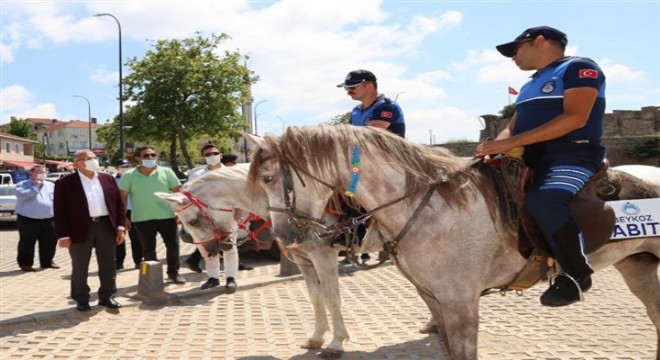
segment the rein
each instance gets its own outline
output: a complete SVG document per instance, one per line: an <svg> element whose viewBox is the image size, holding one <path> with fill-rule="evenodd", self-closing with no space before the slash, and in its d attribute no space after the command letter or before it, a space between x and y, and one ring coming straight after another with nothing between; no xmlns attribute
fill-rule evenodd
<svg viewBox="0 0 660 360"><path fill-rule="evenodd" d="M193 206L197 207L200 212L205 220L207 222L213 233L213 237L204 240L199 242L193 242L193 244L198 245L203 245L211 242L216 241L222 242L233 234L232 232L226 233L220 232L215 226L213 222L206 209L218 211L229 212L233 212L233 209L221 208L213 208L208 205L187 191L181 191L181 193L187 197L191 201L179 209L175 212L178 213L187 210Z"/></svg>

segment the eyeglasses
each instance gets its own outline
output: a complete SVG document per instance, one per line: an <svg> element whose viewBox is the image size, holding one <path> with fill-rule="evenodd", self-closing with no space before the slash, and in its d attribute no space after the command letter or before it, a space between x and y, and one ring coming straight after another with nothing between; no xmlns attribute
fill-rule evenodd
<svg viewBox="0 0 660 360"><path fill-rule="evenodd" d="M526 43L530 43L534 41L536 39L528 39L514 44L513 55L516 55L519 49L522 45Z"/></svg>
<svg viewBox="0 0 660 360"><path fill-rule="evenodd" d="M146 154L142 154L141 157L144 158L156 158L158 156L157 153L148 153Z"/></svg>
<svg viewBox="0 0 660 360"><path fill-rule="evenodd" d="M211 153L207 153L202 156L207 157L208 157L216 155L220 155L220 152L209 152Z"/></svg>

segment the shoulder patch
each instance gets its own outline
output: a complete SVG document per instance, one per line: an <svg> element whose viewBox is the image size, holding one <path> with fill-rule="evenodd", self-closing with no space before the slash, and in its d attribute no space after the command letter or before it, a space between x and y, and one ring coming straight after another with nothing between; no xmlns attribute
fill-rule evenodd
<svg viewBox="0 0 660 360"><path fill-rule="evenodd" d="M393 113L390 111L381 111L380 113L380 117L383 118L391 119L393 117Z"/></svg>
<svg viewBox="0 0 660 360"><path fill-rule="evenodd" d="M580 69L579 72L579 78L590 78L597 79L598 77L598 71L594 69Z"/></svg>

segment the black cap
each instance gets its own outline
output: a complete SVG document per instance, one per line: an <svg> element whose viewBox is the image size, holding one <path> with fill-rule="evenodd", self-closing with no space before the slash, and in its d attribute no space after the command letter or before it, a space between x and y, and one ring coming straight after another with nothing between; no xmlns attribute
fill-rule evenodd
<svg viewBox="0 0 660 360"><path fill-rule="evenodd" d="M504 57L513 57L516 43L528 39L534 39L541 34L545 39L558 41L559 42L566 46L568 42L566 34L554 28L546 26L540 26L527 29L513 41L496 46L496 48Z"/></svg>
<svg viewBox="0 0 660 360"><path fill-rule="evenodd" d="M131 162L128 160L123 158L116 161L116 166L129 165L131 165Z"/></svg>
<svg viewBox="0 0 660 360"><path fill-rule="evenodd" d="M349 72L345 79L343 83L337 85L337 87L350 87L358 85L366 81L377 82L376 76L372 72L365 70L360 69Z"/></svg>

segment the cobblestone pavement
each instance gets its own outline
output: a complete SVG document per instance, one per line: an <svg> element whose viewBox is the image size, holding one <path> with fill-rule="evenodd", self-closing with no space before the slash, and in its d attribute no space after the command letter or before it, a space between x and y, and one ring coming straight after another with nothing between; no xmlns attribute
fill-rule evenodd
<svg viewBox="0 0 660 360"><path fill-rule="evenodd" d="M93 311L85 313L77 312L68 298L70 264L66 250L58 249L55 261L63 267L58 270L41 270L34 273L18 272L15 261L17 237L16 229L4 226L0 230L0 359L247 359L264 360L291 359L317 359L318 352L299 348L313 330L314 319L304 283L299 276L284 278L278 277L278 264L262 257L244 256L242 260L256 266L256 270L239 272L239 291L230 295L220 287L203 291L198 287L207 277L185 269L180 272L189 282L184 285L166 284L166 290L176 300L165 306L146 306L135 298L138 274L136 270L123 270L118 275L118 300L125 306L118 310L109 310L95 306L96 299L92 298ZM587 295L587 301L562 309L543 308L537 301L543 287L528 290L523 296L494 294L484 297L481 302L480 359L545 359L636 360L655 359L657 342L654 329L639 301L630 294L616 271L611 267L595 275L594 287ZM346 355L341 359L447 359L439 335L421 335L417 330L428 318L428 311L412 286L390 265L364 271L349 271L355 267L342 265L343 274L340 280L344 318L351 338L345 345ZM96 273L92 272L89 280L93 293L98 286ZM193 248L183 243L181 254L187 255Z"/></svg>

